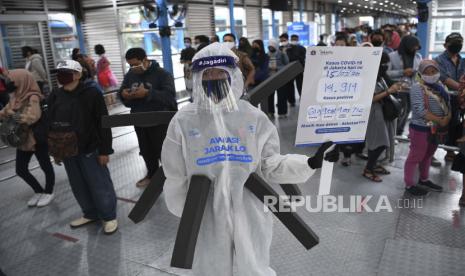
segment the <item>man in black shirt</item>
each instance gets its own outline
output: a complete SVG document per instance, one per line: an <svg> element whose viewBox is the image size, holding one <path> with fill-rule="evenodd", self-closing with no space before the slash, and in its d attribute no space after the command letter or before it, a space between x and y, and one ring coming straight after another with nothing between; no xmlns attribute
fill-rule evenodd
<svg viewBox="0 0 465 276"><path fill-rule="evenodd" d="M131 113L157 111L177 111L176 94L173 77L170 73L160 67L158 63L154 60L149 60L144 49L140 48L131 48L126 53L126 61L130 66L130 70L125 76L119 92L121 98L124 105L131 108ZM159 162L162 144L166 135L167 125L160 125L151 127L135 127L140 149L140 153L144 159L147 169L147 175L136 184L137 187L144 187L149 184L151 178L159 167Z"/></svg>
<svg viewBox="0 0 465 276"><path fill-rule="evenodd" d="M192 85L193 87L192 78L192 59L196 52L194 48L192 48L192 42L190 37L185 37L184 39L184 43L186 48L181 51L180 63L184 65L184 76L186 88L186 90L191 98L191 102L192 100Z"/></svg>

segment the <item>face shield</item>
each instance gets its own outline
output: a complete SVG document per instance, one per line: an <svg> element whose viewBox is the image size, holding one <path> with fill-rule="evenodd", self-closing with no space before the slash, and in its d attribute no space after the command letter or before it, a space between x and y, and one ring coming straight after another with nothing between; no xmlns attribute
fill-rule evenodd
<svg viewBox="0 0 465 276"><path fill-rule="evenodd" d="M199 110L210 112L216 112L220 111L231 112L238 110L237 101L242 93L243 87L243 81L242 74L238 68L236 62L237 58L231 50L219 43L214 43L201 50L193 59L193 94L194 102Z"/></svg>

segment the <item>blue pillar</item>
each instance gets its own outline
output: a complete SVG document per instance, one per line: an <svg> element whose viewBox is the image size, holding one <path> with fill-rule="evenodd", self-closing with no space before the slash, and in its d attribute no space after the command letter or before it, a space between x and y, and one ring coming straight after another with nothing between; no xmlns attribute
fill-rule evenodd
<svg viewBox="0 0 465 276"><path fill-rule="evenodd" d="M85 44L84 39L84 35L82 29L82 25L80 21L76 19L75 22L76 26L76 30L78 38L79 45L80 51L81 53L85 54L86 52Z"/></svg>
<svg viewBox="0 0 465 276"><path fill-rule="evenodd" d="M275 20L275 12L273 9L271 12L272 28L272 35L274 38L278 37L278 31Z"/></svg>
<svg viewBox="0 0 465 276"><path fill-rule="evenodd" d="M299 18L300 16L299 21L302 22L303 22L303 8L304 4L303 0L299 0Z"/></svg>
<svg viewBox="0 0 465 276"><path fill-rule="evenodd" d="M428 52L429 44L428 38L429 36L429 27L428 22L418 22L417 27L417 36L420 41L421 48L420 51L419 51L423 58L425 58ZM432 0L417 0L418 3L424 3L428 4ZM430 13L431 13L431 7L432 6L428 5ZM428 15L431 16L431 14Z"/></svg>
<svg viewBox="0 0 465 276"><path fill-rule="evenodd" d="M235 29L235 25L234 10L234 0L229 0L229 6L230 22L231 33L235 35L236 35Z"/></svg>
<svg viewBox="0 0 465 276"><path fill-rule="evenodd" d="M173 74L173 68L171 52L171 46L170 37L168 36L162 36L161 39L162 49L163 61L163 65L164 69ZM160 10L160 14L158 20L158 25L159 29L163 29L164 28L169 27L168 22L168 9L166 0L156 0L158 6Z"/></svg>

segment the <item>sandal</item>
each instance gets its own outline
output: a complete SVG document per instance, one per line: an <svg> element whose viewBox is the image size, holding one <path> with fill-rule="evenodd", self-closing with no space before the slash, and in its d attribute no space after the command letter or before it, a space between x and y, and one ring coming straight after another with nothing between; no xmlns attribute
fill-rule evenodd
<svg viewBox="0 0 465 276"><path fill-rule="evenodd" d="M373 172L378 174L387 175L391 174L392 173L383 167L384 166L379 165L375 167L373 171Z"/></svg>
<svg viewBox="0 0 465 276"><path fill-rule="evenodd" d="M461 197L459 201L459 206L461 207L465 207L465 197Z"/></svg>
<svg viewBox="0 0 465 276"><path fill-rule="evenodd" d="M365 169L363 173L362 172L362 176L374 182L382 182L382 179L372 171Z"/></svg>

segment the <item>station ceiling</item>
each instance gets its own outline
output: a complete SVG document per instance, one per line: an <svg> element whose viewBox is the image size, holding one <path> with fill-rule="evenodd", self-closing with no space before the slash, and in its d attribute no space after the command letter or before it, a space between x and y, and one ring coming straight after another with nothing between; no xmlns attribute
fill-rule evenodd
<svg viewBox="0 0 465 276"><path fill-rule="evenodd" d="M337 4L338 8L338 12L342 14L347 16L351 16L357 14L361 14L365 15L370 14L382 14L382 13L394 15L405 16L416 16L416 7L417 3L413 0L326 0L323 2L333 3Z"/></svg>

